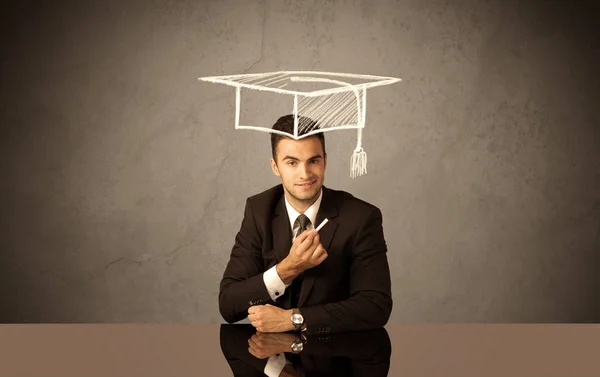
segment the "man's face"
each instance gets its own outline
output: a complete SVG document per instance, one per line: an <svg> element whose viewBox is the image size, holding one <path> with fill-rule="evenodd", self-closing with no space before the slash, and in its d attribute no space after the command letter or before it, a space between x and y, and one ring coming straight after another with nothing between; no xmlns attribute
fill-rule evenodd
<svg viewBox="0 0 600 377"><path fill-rule="evenodd" d="M316 200L324 181L324 175L326 167L326 158L320 140L315 135L298 140L283 138L278 144L276 150L276 163L271 157L271 166L274 174L280 177L284 188L288 196L288 200L306 208Z"/></svg>

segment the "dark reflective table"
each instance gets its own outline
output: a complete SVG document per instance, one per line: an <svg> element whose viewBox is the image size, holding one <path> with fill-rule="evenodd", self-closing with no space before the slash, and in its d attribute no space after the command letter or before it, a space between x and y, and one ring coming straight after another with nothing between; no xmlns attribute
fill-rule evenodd
<svg viewBox="0 0 600 377"><path fill-rule="evenodd" d="M235 377L265 376L351 376L384 377L388 375L391 355L391 342L387 332L384 328L376 330L325 335L309 335L305 336L301 333L281 333L277 334L257 333L251 325L221 325L220 334L221 349ZM267 370L267 362L272 366Z"/></svg>
<svg viewBox="0 0 600 377"><path fill-rule="evenodd" d="M282 376L387 376L434 377L441 376L464 377L501 377L600 376L600 324L443 324L389 325L380 330L298 338L291 334L257 334L250 325L143 324L42 324L0 325L0 376L122 377L209 376L263 376L267 364Z"/></svg>

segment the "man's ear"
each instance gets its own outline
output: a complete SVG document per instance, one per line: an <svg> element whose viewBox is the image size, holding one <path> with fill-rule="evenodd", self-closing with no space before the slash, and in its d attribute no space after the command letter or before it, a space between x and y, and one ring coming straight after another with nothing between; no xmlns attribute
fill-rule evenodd
<svg viewBox="0 0 600 377"><path fill-rule="evenodd" d="M274 174L279 177L280 176L277 165L276 161L271 157L270 160L271 167Z"/></svg>
<svg viewBox="0 0 600 377"><path fill-rule="evenodd" d="M324 168L326 168L327 162L327 153L324 153Z"/></svg>

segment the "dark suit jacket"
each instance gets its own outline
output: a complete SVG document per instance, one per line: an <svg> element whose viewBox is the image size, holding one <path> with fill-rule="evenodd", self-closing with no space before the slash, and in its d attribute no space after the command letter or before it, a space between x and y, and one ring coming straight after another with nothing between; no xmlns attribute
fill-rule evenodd
<svg viewBox="0 0 600 377"><path fill-rule="evenodd" d="M301 310L309 333L331 333L372 329L383 327L388 321L392 308L390 273L387 258L387 248L383 232L381 211L376 207L343 191L335 190L323 186L323 196L316 220L316 227L325 217L330 220L319 232L322 244L329 256L317 267L304 271L298 306ZM290 308L289 290L274 302L270 298L261 274L287 257L292 244L292 235L282 184L248 198L245 207L244 217L220 284L219 305L220 313L229 324L247 318L247 311L250 306L269 303L286 309Z"/></svg>
<svg viewBox="0 0 600 377"><path fill-rule="evenodd" d="M392 350L390 338L385 328L367 331L340 333L330 335L317 335L309 336L303 350L299 355L302 370L309 376L345 376L384 377L388 375ZM223 324L220 329L220 343L222 351L235 377L252 377L265 376L263 371L269 358L259 359L250 354L248 340L256 331L251 325L233 324ZM286 358L292 352L290 347L290 352L286 352ZM293 367L298 368L295 362Z"/></svg>

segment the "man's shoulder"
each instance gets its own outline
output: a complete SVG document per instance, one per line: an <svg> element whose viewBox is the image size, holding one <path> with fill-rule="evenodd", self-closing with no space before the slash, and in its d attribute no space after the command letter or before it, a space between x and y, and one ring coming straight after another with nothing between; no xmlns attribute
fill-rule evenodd
<svg viewBox="0 0 600 377"><path fill-rule="evenodd" d="M346 211L354 213L358 212L363 213L369 213L373 211L379 211L379 208L375 205L365 200L360 198L349 192L343 190L339 190L328 188L328 191L332 197L334 197L338 205L336 206L342 211Z"/></svg>
<svg viewBox="0 0 600 377"><path fill-rule="evenodd" d="M262 204L271 203L278 201L282 196L284 192L282 184L278 184L268 189L258 193L252 195L247 198L249 202L254 203Z"/></svg>
<svg viewBox="0 0 600 377"><path fill-rule="evenodd" d="M260 218L265 216L269 217L272 213L276 212L276 208L283 196L284 192L282 184L278 184L270 188L247 197L247 205L254 214Z"/></svg>

